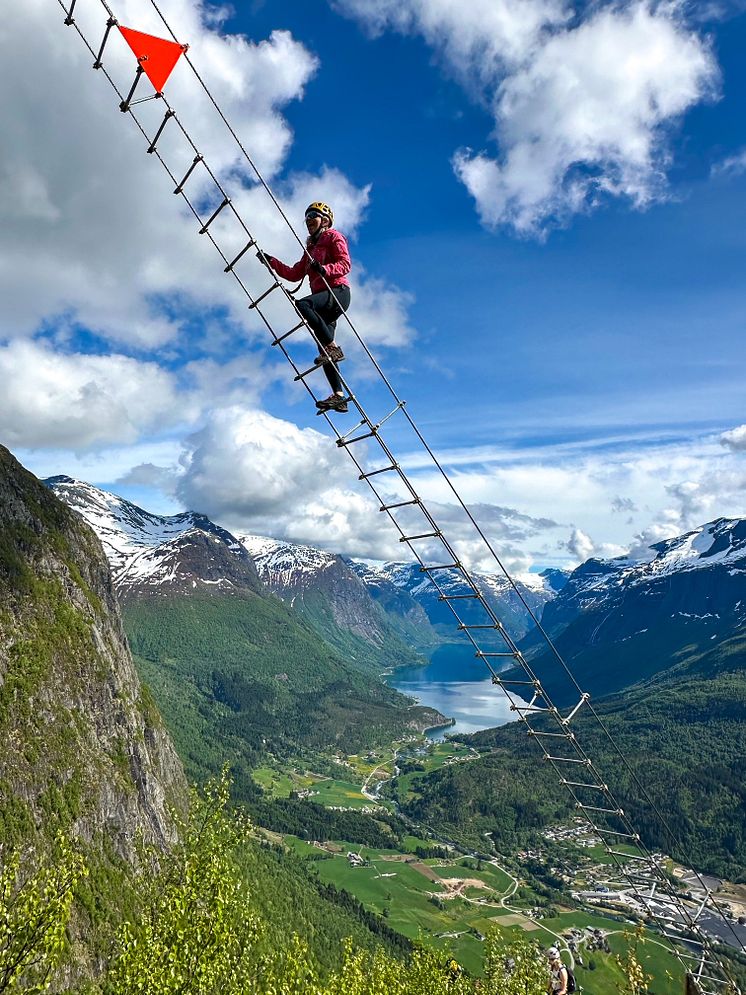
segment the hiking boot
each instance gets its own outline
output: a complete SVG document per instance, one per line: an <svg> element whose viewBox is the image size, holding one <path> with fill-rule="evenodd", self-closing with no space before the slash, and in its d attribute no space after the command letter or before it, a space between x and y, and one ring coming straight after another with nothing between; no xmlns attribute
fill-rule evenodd
<svg viewBox="0 0 746 995"><path fill-rule="evenodd" d="M332 342L328 346L324 347L318 356L314 360L314 365L321 365L328 362L340 363L345 357L341 347Z"/></svg>
<svg viewBox="0 0 746 995"><path fill-rule="evenodd" d="M320 412L332 410L342 413L348 412L348 405L347 400L343 395L333 394L325 399L316 401L316 405Z"/></svg>

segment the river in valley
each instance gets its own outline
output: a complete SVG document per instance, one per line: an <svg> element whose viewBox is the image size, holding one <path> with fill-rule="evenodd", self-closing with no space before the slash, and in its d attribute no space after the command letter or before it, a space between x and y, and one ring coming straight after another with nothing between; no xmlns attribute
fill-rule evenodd
<svg viewBox="0 0 746 995"><path fill-rule="evenodd" d="M388 679L388 683L403 693L416 698L420 704L438 709L443 714L456 720L454 725L428 731L429 738L442 739L447 733L470 733L504 724L517 718L516 713L510 711L509 704L501 689L493 685L484 662L475 658L473 646L466 644L444 644L433 651L427 666L398 669Z"/></svg>

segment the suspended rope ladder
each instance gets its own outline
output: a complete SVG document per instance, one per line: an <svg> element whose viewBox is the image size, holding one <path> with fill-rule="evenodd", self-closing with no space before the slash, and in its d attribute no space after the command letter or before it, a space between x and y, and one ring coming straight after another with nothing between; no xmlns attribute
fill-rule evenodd
<svg viewBox="0 0 746 995"><path fill-rule="evenodd" d="M619 748L586 693L579 686L553 642L428 443L348 315L343 318L390 399L382 413L371 416L340 373L346 398L360 417L352 429L342 434L327 411L323 416L375 499L445 606L517 716L572 799L577 813L598 837L637 904L666 937L691 986L702 995L739 991L719 944L706 925L715 919L721 936L731 934L731 947L746 950L708 884L696 873L701 897L687 899L674 885L661 860L648 849L598 767L579 742L576 719L584 714L593 722L676 850L680 850L674 831ZM119 98L119 109L130 116L145 140L147 153L157 158L197 223L199 235L207 237L220 256L225 274L231 275L293 371L294 377L315 401L313 375L322 372L318 363L304 369L289 351L298 336L320 343L298 309L293 295L270 269L271 283L257 295L249 289L244 257L258 242L239 213L223 181L211 167L160 88L145 55L138 57L131 89L125 94L103 62L117 28L136 53L132 30L121 26L107 0L57 0L65 15L64 23L75 29L94 60L93 68L104 75ZM381 428L395 418L403 421L414 436L426 461L464 516L484 553L489 554L545 643L550 657L575 694L575 704L563 713L552 700L540 677L497 615L491 603L418 492L404 464L384 438ZM255 178L305 254L307 249L263 176L171 28L155 0L148 0L172 39L171 68L182 54L215 113L219 116ZM284 298L296 318L291 327L277 332L264 304L270 298ZM165 130L176 129L190 157L177 170L162 151ZM100 41L91 43L76 17L85 4L102 8ZM216 222L228 214L237 225L243 240L231 250L221 243ZM165 112L151 135L136 108L157 99ZM155 94L135 100L138 85L146 71L154 82ZM380 454L380 463L370 468L366 460L368 445ZM431 545L442 550L442 562L428 562Z"/></svg>

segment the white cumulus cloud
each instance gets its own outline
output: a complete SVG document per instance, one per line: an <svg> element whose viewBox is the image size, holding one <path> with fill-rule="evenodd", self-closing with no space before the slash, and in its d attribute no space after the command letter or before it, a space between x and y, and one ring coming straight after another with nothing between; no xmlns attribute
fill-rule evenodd
<svg viewBox="0 0 746 995"><path fill-rule="evenodd" d="M684 23L682 3L655 3L651 0L591 5L584 16L567 4L550 0L485 0L467 5L453 0L334 0L335 7L379 32L386 28L423 35L474 97L487 99L494 114L496 151L459 150L453 158L454 169L475 200L480 217L487 226L509 225L521 234L534 235L600 203L606 196L623 197L638 209L665 195L670 129L689 108L715 94L719 77L717 65L706 41Z"/></svg>
<svg viewBox="0 0 746 995"><path fill-rule="evenodd" d="M0 422L4 443L13 446L49 448L68 447L79 449L101 444L135 442L141 434L194 416L198 409L179 398L174 376L151 362L141 362L122 355L93 356L78 354L63 355L40 343L16 341L0 349L0 377L4 386L0 396Z"/></svg>
<svg viewBox="0 0 746 995"><path fill-rule="evenodd" d="M720 440L722 445L734 451L746 451L746 425L741 425L722 434Z"/></svg>
<svg viewBox="0 0 746 995"><path fill-rule="evenodd" d="M259 410L235 406L214 412L203 429L188 438L183 475L178 482L177 495L186 507L198 509L236 532L252 532L315 545L332 551L362 556L397 556L402 551L365 490L351 487L354 476L345 453L329 444L329 439L313 429L304 429Z"/></svg>

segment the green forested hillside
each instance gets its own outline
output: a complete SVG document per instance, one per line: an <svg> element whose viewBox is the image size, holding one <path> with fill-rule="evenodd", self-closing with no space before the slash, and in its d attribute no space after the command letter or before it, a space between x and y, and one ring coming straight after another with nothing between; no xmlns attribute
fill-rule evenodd
<svg viewBox="0 0 746 995"><path fill-rule="evenodd" d="M304 617L319 636L344 658L352 661L361 669L369 667L372 674L378 676L384 670L397 667L422 665L424 660L418 647L435 644L437 637L426 621L420 625L398 616L381 612L379 637L363 636L349 627L342 626L336 621L329 599L324 592L311 590L304 593L302 598L294 599L293 606L296 612Z"/></svg>
<svg viewBox="0 0 746 995"><path fill-rule="evenodd" d="M644 685L596 705L604 724L630 765L623 764L600 727L586 716L576 722L577 735L649 846L662 849L697 868L738 880L746 880L746 674L741 670L700 679L692 677ZM513 724L466 737L471 744L491 752L478 761L442 770L416 782L419 796L405 803L405 812L477 842L485 831L491 831L497 847L506 848L526 838L531 831L571 813L569 796L558 786L555 773L543 763L537 746L528 739L523 724ZM636 778L665 817L673 835L662 829ZM681 668L697 669L698 662L691 660Z"/></svg>
<svg viewBox="0 0 746 995"><path fill-rule="evenodd" d="M115 938L124 920L145 922L143 885L161 868L160 888L169 885L169 852L176 842L179 819L187 804L183 771L150 693L139 683L127 646L105 554L93 531L0 447L0 991L47 991L47 974L63 952L66 959L60 974L51 974L51 991L101 992L101 985L86 980L107 969ZM197 768L200 742L208 744L204 768L243 743L230 729L231 718L245 716L254 688L218 676L219 657L210 647L224 635L224 653L252 662L257 689L271 687L276 673L283 671L275 703L266 709L276 722L277 738L292 736L281 723L301 727L300 701L325 732L356 722L355 707L375 720L377 703L362 674L344 664L295 622L281 604L257 599L256 612L240 628L233 617L229 635L214 604L163 612L160 624L143 612L131 632L155 656L161 636L192 665L163 684L175 710L184 748ZM251 835L242 845L230 889L252 895L253 909L261 909L263 943L257 951L283 950L293 933L307 946L307 961L324 976L341 963L343 937L352 937L354 949L402 954L409 946L347 896L318 882L312 872L290 854L267 848ZM195 921L201 913L216 923L222 912L207 889L186 912ZM383 691L381 725L402 715L396 693ZM211 692L229 731L224 739L208 701ZM298 658L295 670L277 650L280 645ZM166 673L176 662L168 657L150 669ZM178 932L178 912L174 906L169 929ZM124 991L153 991L124 982ZM281 632L280 639L269 639L272 624Z"/></svg>
<svg viewBox="0 0 746 995"><path fill-rule="evenodd" d="M411 726L423 727L434 722L432 709L410 708L407 700L353 663L344 661L302 620L276 598L248 596L162 598L129 602L124 609L125 625L135 659L164 716L190 775L200 780L218 771L226 760L234 767L238 798L252 796L248 770L261 753L272 752L283 754L301 747L336 749L351 752L395 738Z"/></svg>

